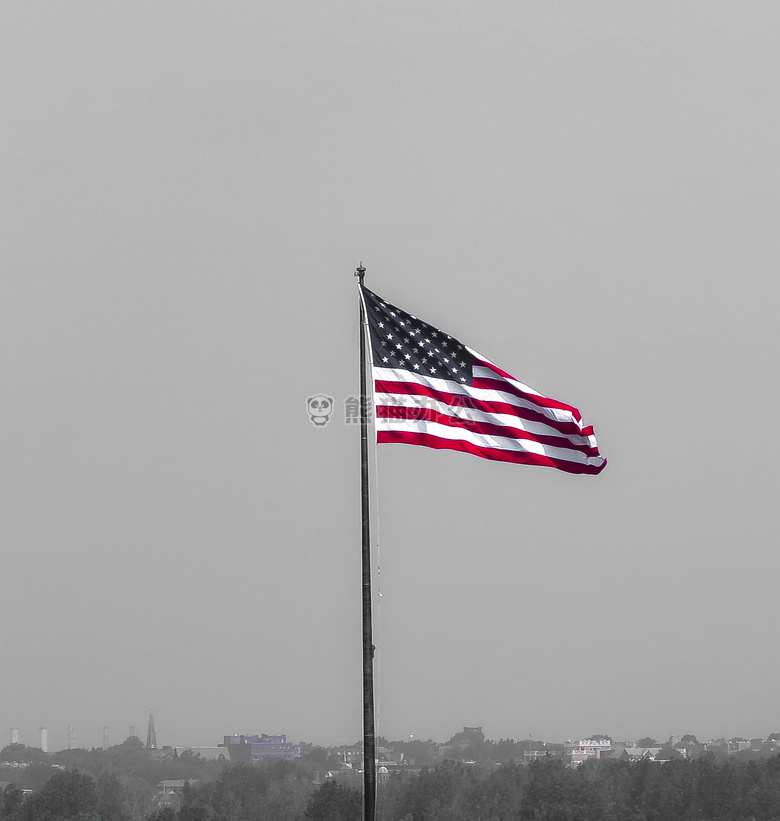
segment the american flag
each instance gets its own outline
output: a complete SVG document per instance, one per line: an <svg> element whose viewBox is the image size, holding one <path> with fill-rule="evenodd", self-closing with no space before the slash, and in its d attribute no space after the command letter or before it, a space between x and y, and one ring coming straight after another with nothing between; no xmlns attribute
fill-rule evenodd
<svg viewBox="0 0 780 821"><path fill-rule="evenodd" d="M429 324L383 300L364 286L360 286L371 342L375 418L377 442L395 442L468 452L487 459L550 467L571 473L597 474L606 466L606 459L600 456L593 428L583 425L579 411L572 406L546 397L519 381L474 350Z"/></svg>

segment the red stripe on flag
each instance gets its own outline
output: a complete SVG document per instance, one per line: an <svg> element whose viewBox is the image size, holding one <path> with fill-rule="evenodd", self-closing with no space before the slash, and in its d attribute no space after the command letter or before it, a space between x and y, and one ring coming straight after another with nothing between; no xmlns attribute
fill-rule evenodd
<svg viewBox="0 0 780 821"><path fill-rule="evenodd" d="M456 394L434 389L416 382L405 382L377 380L375 384L376 393L400 394L431 397L451 406L475 409L490 414L505 414L512 415L518 418L541 423L567 436L583 436L577 423L560 421L532 408L522 408L509 403L479 400L469 395Z"/></svg>
<svg viewBox="0 0 780 821"><path fill-rule="evenodd" d="M472 381L472 387L506 392L514 395L543 407L561 410L571 413L578 422L582 421L579 410L575 407L551 398L534 393L528 393L512 383L505 381L509 379L515 382L519 381L505 372L489 363L479 359L474 365L488 368L499 375L500 379L493 379L489 377L475 377Z"/></svg>
<svg viewBox="0 0 780 821"><path fill-rule="evenodd" d="M601 465L595 466L562 460L525 452L510 451L476 446L466 441L445 439L428 434L399 431L377 431L377 443L402 443L440 449L449 449L468 453L491 460L538 466L551 467L573 474L585 474L596 475L602 471L606 465L606 458Z"/></svg>
<svg viewBox="0 0 780 821"><path fill-rule="evenodd" d="M508 425L472 420L455 415L448 415L429 408L401 406L397 405L377 405L376 410L376 418L393 419L405 419L416 421L436 423L455 428L461 428L472 433L518 440L521 445L523 441L537 442L542 445L576 451L586 456L599 456L598 448L592 446L576 444L565 438L548 435L531 433Z"/></svg>

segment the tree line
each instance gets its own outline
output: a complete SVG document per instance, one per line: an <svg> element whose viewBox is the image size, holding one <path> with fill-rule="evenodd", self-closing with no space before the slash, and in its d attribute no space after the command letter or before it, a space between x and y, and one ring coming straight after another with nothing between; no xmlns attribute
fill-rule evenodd
<svg viewBox="0 0 780 821"><path fill-rule="evenodd" d="M707 752L697 758L669 760L665 762L605 760L587 762L572 770L555 757L523 765L513 761L489 767L448 760L416 771L399 772L380 785L377 797L377 821L695 821L780 821L780 755L754 759L722 758ZM57 770L36 793L26 797L14 784L5 789L0 807L1 821L361 821L361 789L334 779L316 785L303 765L279 759L255 765L234 764L225 766L214 779L185 787L179 808L135 805L128 801L127 785L117 774L107 771L95 776L74 768Z"/></svg>

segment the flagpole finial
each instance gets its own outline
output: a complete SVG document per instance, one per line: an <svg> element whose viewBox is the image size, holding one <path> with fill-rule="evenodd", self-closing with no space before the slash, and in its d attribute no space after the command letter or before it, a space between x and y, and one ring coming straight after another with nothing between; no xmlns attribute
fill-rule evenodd
<svg viewBox="0 0 780 821"><path fill-rule="evenodd" d="M360 264L357 268L354 275L359 278L359 284L362 285L364 276L366 272L366 268L362 265L362 260Z"/></svg>

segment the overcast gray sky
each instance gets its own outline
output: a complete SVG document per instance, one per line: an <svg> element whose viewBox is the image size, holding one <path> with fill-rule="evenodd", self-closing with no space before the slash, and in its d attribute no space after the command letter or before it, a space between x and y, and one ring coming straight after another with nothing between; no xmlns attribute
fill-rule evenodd
<svg viewBox="0 0 780 821"><path fill-rule="evenodd" d="M580 407L610 465L596 478L399 445L378 448L380 516L377 729L383 736L446 739L464 725L482 725L488 737L564 739L600 732L623 738L677 734L763 736L778 730L777 559L778 263L780 8L772 2L368 2L6 2L0 11L2 460L0 470L2 534L0 742L15 725L24 743L38 744L38 726L48 726L51 750L66 746L68 724L84 747L123 740L131 723L142 736L152 707L160 744L213 744L231 732L286 733L291 739L338 744L361 736L359 432L342 422L344 400L357 391L357 298L352 271L362 259L370 289L472 346L537 390ZM316 392L334 396L338 412L324 429L310 424L305 399Z"/></svg>

